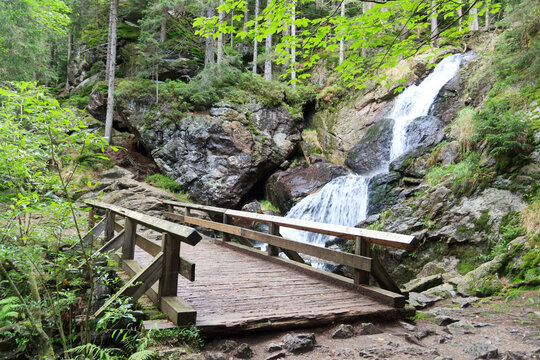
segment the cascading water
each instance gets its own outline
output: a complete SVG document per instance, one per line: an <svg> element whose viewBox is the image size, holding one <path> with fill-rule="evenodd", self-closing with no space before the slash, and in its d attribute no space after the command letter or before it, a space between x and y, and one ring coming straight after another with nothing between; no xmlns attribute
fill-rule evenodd
<svg viewBox="0 0 540 360"><path fill-rule="evenodd" d="M369 196L368 191L369 183L372 177L379 174L388 172L389 163L407 151L406 144L406 129L413 119L427 115L430 108L441 88L456 74L459 69L463 55L457 54L444 58L429 76L417 86L413 85L408 87L396 100L395 105L389 117L395 119L391 149L390 162L381 165L376 173L366 174L366 176L352 175L337 178L327 184L317 192L306 197L297 204L287 213L286 217L327 223L339 225L354 226L366 218ZM280 232L283 237L322 246L333 237L287 228L281 228Z"/></svg>

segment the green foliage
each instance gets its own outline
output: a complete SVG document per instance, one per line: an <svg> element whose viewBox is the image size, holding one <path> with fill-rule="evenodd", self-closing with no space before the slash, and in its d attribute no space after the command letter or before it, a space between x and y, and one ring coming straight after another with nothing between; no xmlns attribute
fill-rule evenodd
<svg viewBox="0 0 540 360"><path fill-rule="evenodd" d="M272 203L271 201L267 200L260 200L262 212L263 211L271 211L279 214L280 212L279 208Z"/></svg>
<svg viewBox="0 0 540 360"><path fill-rule="evenodd" d="M171 192L177 192L179 189L179 184L174 181L167 176L162 174L153 174L153 175L146 176L145 181L163 189L167 190Z"/></svg>
<svg viewBox="0 0 540 360"><path fill-rule="evenodd" d="M148 333L148 337L152 340L153 345L158 345L172 340L177 341L183 342L201 349L204 345L204 341L201 337L200 330L196 326L192 325L191 326L182 328L164 329L161 330L153 329Z"/></svg>
<svg viewBox="0 0 540 360"><path fill-rule="evenodd" d="M18 317L18 311L17 311L20 307L20 302L18 298L13 296L14 297L7 297L0 300L0 327L4 326L11 322Z"/></svg>

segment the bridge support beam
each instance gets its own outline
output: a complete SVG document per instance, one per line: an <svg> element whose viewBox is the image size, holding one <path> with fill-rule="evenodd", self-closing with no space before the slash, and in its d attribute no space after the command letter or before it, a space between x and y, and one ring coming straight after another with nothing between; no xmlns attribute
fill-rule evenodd
<svg viewBox="0 0 540 360"><path fill-rule="evenodd" d="M177 296L178 278L178 274L180 266L180 240L172 237L167 233L163 233L162 238L162 251L164 255L162 266L162 275L159 281L159 287L158 298L161 302L162 297L171 296Z"/></svg>
<svg viewBox="0 0 540 360"><path fill-rule="evenodd" d="M359 236L357 236L355 240L356 240L355 245L355 254L361 256L370 257L370 245ZM354 269L354 284L358 285L361 284L369 284L369 272L360 270L358 269Z"/></svg>
<svg viewBox="0 0 540 360"><path fill-rule="evenodd" d="M122 248L122 260L130 260L134 258L135 248L136 237L137 237L136 231L137 223L131 219L126 217L125 219L124 232L125 230L124 237L124 242Z"/></svg>

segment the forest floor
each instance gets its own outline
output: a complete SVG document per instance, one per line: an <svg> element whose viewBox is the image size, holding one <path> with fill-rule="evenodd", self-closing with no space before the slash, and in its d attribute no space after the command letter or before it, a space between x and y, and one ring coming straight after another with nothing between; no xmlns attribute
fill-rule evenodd
<svg viewBox="0 0 540 360"><path fill-rule="evenodd" d="M290 335L313 333L315 337L315 344L312 350L299 354L276 348L275 352L267 351L271 344L281 345L286 332L263 333L225 337L207 340L203 353L205 359L236 359L239 347L229 346L230 350L226 354L225 340L233 340L237 345L248 344L253 352L253 359L275 359L279 358L312 360L325 359L466 359L487 358L510 359L540 359L540 291L517 291L511 295L464 301L460 298L442 301L429 308L418 312L414 323L395 322L389 323L373 323L381 332L377 334L367 335L357 335L344 339L333 339L332 335L339 325L291 331ZM351 323L357 334L363 327L361 323ZM456 322L449 326L438 324L443 319ZM462 308L462 303L469 304Z"/></svg>

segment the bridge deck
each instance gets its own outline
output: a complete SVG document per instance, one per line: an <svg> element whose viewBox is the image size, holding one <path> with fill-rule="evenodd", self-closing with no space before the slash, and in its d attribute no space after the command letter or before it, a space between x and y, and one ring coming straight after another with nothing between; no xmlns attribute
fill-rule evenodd
<svg viewBox="0 0 540 360"><path fill-rule="evenodd" d="M191 282L179 276L178 297L197 311L197 326L207 333L228 332L239 332L257 329L287 328L328 324L338 321L350 321L364 319L392 319L399 316L397 309L382 304L353 290L342 287L325 280L320 280L300 271L238 251L210 241L202 241L195 247L181 244L181 257L196 263L196 280ZM151 256L136 246L135 259L143 267L151 261Z"/></svg>

